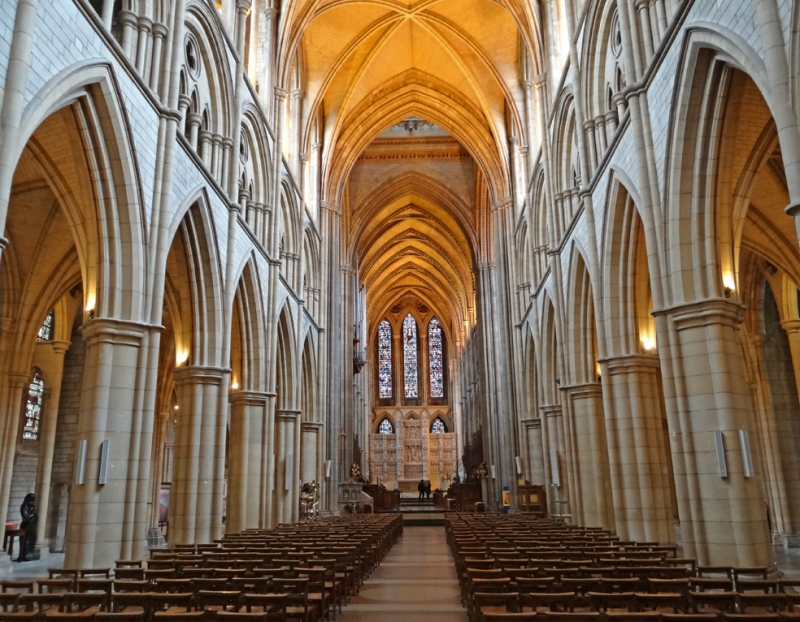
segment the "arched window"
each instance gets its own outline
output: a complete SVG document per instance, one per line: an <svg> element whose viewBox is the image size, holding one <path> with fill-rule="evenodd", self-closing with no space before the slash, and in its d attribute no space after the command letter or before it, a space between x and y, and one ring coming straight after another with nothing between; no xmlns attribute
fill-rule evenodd
<svg viewBox="0 0 800 622"><path fill-rule="evenodd" d="M447 432L446 427L443 421L440 417L436 417L433 421L431 425L430 432L434 434L442 434Z"/></svg>
<svg viewBox="0 0 800 622"><path fill-rule="evenodd" d="M405 398L418 398L418 384L417 325L413 316L409 313L404 320L403 325L404 369L404 376Z"/></svg>
<svg viewBox="0 0 800 622"><path fill-rule="evenodd" d="M428 328L429 370L430 394L431 398L444 398L443 345L443 337L441 324L435 316L430 320Z"/></svg>
<svg viewBox="0 0 800 622"><path fill-rule="evenodd" d="M384 320L379 324L378 331L378 371L379 399L392 398L392 331L391 326L388 321Z"/></svg>
<svg viewBox="0 0 800 622"><path fill-rule="evenodd" d="M394 430L393 426L391 422L388 418L384 418L379 425L379 434L394 434Z"/></svg>
<svg viewBox="0 0 800 622"><path fill-rule="evenodd" d="M37 340L43 342L52 341L54 329L54 311L50 310L38 332Z"/></svg>
<svg viewBox="0 0 800 622"><path fill-rule="evenodd" d="M44 384L42 372L38 368L34 368L33 376L30 382L24 406L25 422L23 430L23 439L30 440L36 440L38 439L43 402L44 390Z"/></svg>

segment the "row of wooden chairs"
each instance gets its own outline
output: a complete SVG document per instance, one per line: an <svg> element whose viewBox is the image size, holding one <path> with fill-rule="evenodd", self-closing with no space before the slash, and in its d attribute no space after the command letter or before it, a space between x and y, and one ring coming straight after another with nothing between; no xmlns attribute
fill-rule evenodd
<svg viewBox="0 0 800 622"><path fill-rule="evenodd" d="M0 581L0 622L61 617L80 621L90 618L107 621L134 622L182 622L201 619L207 621L218 617L226 622L258 622L277 620L296 622L314 622L342 612L342 607L397 539L402 530L401 517L356 515L348 518L317 521L312 534L305 526L260 532L257 537L247 537L252 545L243 550L235 538L224 538L211 545L195 545L167 550L153 550L149 560L117 560L115 569L50 569L48 578L36 582ZM280 546L275 545L274 533L280 533ZM349 531L351 535L346 539L341 536Z"/></svg>
<svg viewBox="0 0 800 622"><path fill-rule="evenodd" d="M573 527L539 518L473 515L449 515L446 524L449 544L454 555L464 603L473 622L479 621L494 609L486 600L508 601L507 613L579 615L646 614L650 619L663 613L683 616L708 614L712 616L793 615L795 605L800 606L799 580L770 579L768 568L699 567L694 559L678 558L675 547L662 547L654 543L624 542L604 530Z"/></svg>

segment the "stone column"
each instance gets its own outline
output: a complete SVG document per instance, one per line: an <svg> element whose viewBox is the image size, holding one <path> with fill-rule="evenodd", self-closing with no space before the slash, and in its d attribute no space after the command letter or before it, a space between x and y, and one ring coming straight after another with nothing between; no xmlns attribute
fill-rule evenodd
<svg viewBox="0 0 800 622"><path fill-rule="evenodd" d="M271 444L269 443L270 425L267 415L267 406L271 394L265 392L247 391L237 391L230 394L231 411L230 424L230 446L228 496L228 509L226 521L226 533L237 533L246 529L267 527L267 520L271 506L273 483L267 479L272 457Z"/></svg>
<svg viewBox="0 0 800 622"><path fill-rule="evenodd" d="M2 470L0 480L0 513L5 518L8 514L8 508L16 447L19 435L20 410L22 402L23 390L28 386L31 379L30 374L16 373L11 372L6 377L5 384L0 390L0 412L5 414L0 425L0 466ZM6 555L0 555L0 568L11 568L11 558ZM12 325L12 321L3 321L4 333L6 328ZM13 336L8 334L3 341L7 344L9 338Z"/></svg>
<svg viewBox="0 0 800 622"><path fill-rule="evenodd" d="M149 81L150 88L155 92L157 91L159 82L161 78L163 49L164 42L167 37L168 31L167 27L163 24L158 22L153 24L153 45L150 68Z"/></svg>
<svg viewBox="0 0 800 622"><path fill-rule="evenodd" d="M546 485L543 450L541 418L522 421L526 433L527 441L527 461L529 481L535 485Z"/></svg>
<svg viewBox="0 0 800 622"><path fill-rule="evenodd" d="M50 344L58 361L52 368L58 369L59 373L49 375L47 388L49 394L45 400L41 423L39 439L39 454L38 458L35 490L37 509L40 518L37 527L37 547L40 551L40 555L48 554L51 543L46 540L46 532L50 492L52 466L63 371L64 356L70 345L70 341L54 341Z"/></svg>
<svg viewBox="0 0 800 622"><path fill-rule="evenodd" d="M569 505L569 493L566 456L564 444L564 438L562 408L561 404L542 405L540 408L544 422L542 426L542 438L544 453L544 462L546 466L547 485L550 487L548 491L549 513L554 514L568 514L572 511ZM556 491L553 487L555 470L557 470L560 483ZM554 455L556 460L554 465L553 459Z"/></svg>
<svg viewBox="0 0 800 622"><path fill-rule="evenodd" d="M168 538L170 545L187 543L210 542L221 536L222 526L221 504L213 498L216 490L222 490L222 482L216 481L222 471L218 467L225 457L225 432L227 413L219 411L219 396L223 384L227 379L230 370L215 367L188 366L175 369L174 373L179 410L176 417L173 474L171 497L170 524Z"/></svg>
<svg viewBox="0 0 800 622"><path fill-rule="evenodd" d="M310 422L301 422L302 445L300 479L300 483L309 483L313 480L319 481L318 477L319 463L318 448L319 444L320 432L322 427L322 423Z"/></svg>
<svg viewBox="0 0 800 622"><path fill-rule="evenodd" d="M166 410L157 414L153 433L151 459L150 494L150 506L149 523L147 535L148 546L156 546L163 545L165 541L159 526L160 510L160 495L164 465L166 435L170 412Z"/></svg>
<svg viewBox="0 0 800 622"><path fill-rule="evenodd" d="M671 366L669 380L675 384L667 408L673 457L679 493L679 505L684 555L697 558L700 565L731 566L771 566L773 557L764 504L764 496L758 477L746 477L739 434L753 430L754 415L748 389L739 330L743 315L741 305L734 300L712 298L676 306L656 313L665 316L666 322L658 322L660 342L668 339L669 347L662 364ZM721 477L715 441L716 430L722 433L728 477ZM751 448L757 447L754 435L750 443Z"/></svg>
<svg viewBox="0 0 800 622"><path fill-rule="evenodd" d="M299 433L299 419L300 411L287 409L276 409L276 466L275 499L276 523L291 523L295 514L294 509L294 497L298 489L299 473L298 475L299 461L295 451L296 440L295 435ZM286 470L290 469L288 478Z"/></svg>
<svg viewBox="0 0 800 622"><path fill-rule="evenodd" d="M631 355L600 360L603 381L607 387L605 403L606 423L616 531L623 540L655 541L665 543L674 542L668 467L662 424L663 408L657 375L660 371L658 358L652 355Z"/></svg>
<svg viewBox="0 0 800 622"><path fill-rule="evenodd" d="M132 529L140 502L145 510L147 498L137 499L135 491L143 484L133 475L141 471L141 459L136 450L142 430L140 405L146 379L142 344L149 327L137 323L108 319L93 319L84 323L81 329L86 342L86 357L78 431L78 446L85 441L84 481L71 484L65 543L65 567L76 568L95 567L113 567L114 560L131 551L135 540L142 539L145 533L134 534ZM101 448L106 439L109 443L106 484L100 484Z"/></svg>
<svg viewBox="0 0 800 622"><path fill-rule="evenodd" d="M604 419L602 386L598 383L590 383L582 385L573 385L565 389L571 404L571 408L574 419L574 434L576 446L576 458L577 478L581 492L582 510L577 524L614 530L611 481Z"/></svg>
<svg viewBox="0 0 800 622"><path fill-rule="evenodd" d="M18 138L31 59L32 40L35 29L38 0L18 0L14 23L14 29L8 56L8 63L5 79L4 89L0 93L0 134L4 138L0 144L0 255L9 241L1 235L5 228L13 177L17 163Z"/></svg>

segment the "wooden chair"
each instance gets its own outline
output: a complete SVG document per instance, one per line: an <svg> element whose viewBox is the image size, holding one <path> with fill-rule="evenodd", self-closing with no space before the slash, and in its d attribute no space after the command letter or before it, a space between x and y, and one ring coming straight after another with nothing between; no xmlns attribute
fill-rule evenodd
<svg viewBox="0 0 800 622"><path fill-rule="evenodd" d="M701 613L701 610L710 610L717 613L735 613L737 592L725 591L721 592L715 591L710 591L696 592L692 591L690 594L690 602L693 613Z"/></svg>
<svg viewBox="0 0 800 622"><path fill-rule="evenodd" d="M145 579L144 569L140 567L121 567L114 570L114 580L129 580L140 581Z"/></svg>
<svg viewBox="0 0 800 622"><path fill-rule="evenodd" d="M547 612L540 614L543 622L598 622L600 618L600 614L597 612L586 612L582 613L568 612Z"/></svg>
<svg viewBox="0 0 800 622"><path fill-rule="evenodd" d="M0 586L2 593L12 592L19 595L24 594L33 593L34 589L34 581L24 581L4 580L0 582Z"/></svg>
<svg viewBox="0 0 800 622"><path fill-rule="evenodd" d="M778 613L743 614L731 614L725 613L723 616L724 620L731 622L776 622L780 618Z"/></svg>
<svg viewBox="0 0 800 622"><path fill-rule="evenodd" d="M232 590L223 590L219 591L205 590L201 590L195 593L195 606L199 609L207 611L238 611L238 604L241 592Z"/></svg>
<svg viewBox="0 0 800 622"><path fill-rule="evenodd" d="M154 620L161 622L200 622L207 614L203 611L190 611L180 612L156 611L154 615Z"/></svg>
<svg viewBox="0 0 800 622"><path fill-rule="evenodd" d="M661 616L663 622L716 622L718 619L718 615L714 613L707 613L699 614L695 613L681 614L676 614L662 613Z"/></svg>
<svg viewBox="0 0 800 622"><path fill-rule="evenodd" d="M485 593L477 592L472 594L471 603L470 619L480 622L481 618L484 613L514 612L519 612L519 594L515 592L493 593Z"/></svg>
<svg viewBox="0 0 800 622"><path fill-rule="evenodd" d="M145 612L125 611L127 612L96 612L93 619L96 622L145 622Z"/></svg>
<svg viewBox="0 0 800 622"><path fill-rule="evenodd" d="M607 611L606 616L608 622L660 622L661 617L660 612L656 611L632 612L617 612Z"/></svg>
<svg viewBox="0 0 800 622"><path fill-rule="evenodd" d="M605 613L610 609L621 609L632 612L636 609L636 600L634 592L616 592L610 593L590 592L588 595L592 611Z"/></svg>
<svg viewBox="0 0 800 622"><path fill-rule="evenodd" d="M516 613L506 612L499 612L495 613L486 613L482 616L484 622L538 622L536 613L528 612L520 612Z"/></svg>
<svg viewBox="0 0 800 622"><path fill-rule="evenodd" d="M20 593L15 591L16 592L4 592L0 593L0 611L10 613L16 612L18 610L20 601Z"/></svg>
<svg viewBox="0 0 800 622"><path fill-rule="evenodd" d="M750 608L762 609L778 613L786 609L787 599L785 594L773 593L739 593L737 596L737 602L740 614L747 614Z"/></svg>
<svg viewBox="0 0 800 622"><path fill-rule="evenodd" d="M565 592L555 593L552 592L548 593L523 593L520 595L521 607L530 607L533 612L545 611L558 612L572 612L574 609L573 600L575 596L575 592Z"/></svg>
<svg viewBox="0 0 800 622"><path fill-rule="evenodd" d="M660 592L655 594L649 593L635 593L636 598L637 608L640 611L654 610L660 612L671 609L673 613L688 612L689 606L689 602L688 597L679 593Z"/></svg>

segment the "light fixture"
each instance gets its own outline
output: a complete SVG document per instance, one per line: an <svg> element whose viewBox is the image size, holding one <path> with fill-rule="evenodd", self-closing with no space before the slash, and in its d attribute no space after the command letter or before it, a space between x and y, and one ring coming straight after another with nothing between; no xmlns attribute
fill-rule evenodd
<svg viewBox="0 0 800 622"><path fill-rule="evenodd" d="M651 352L655 350L656 346L655 339L649 336L641 336L641 342L643 347L646 351Z"/></svg>
<svg viewBox="0 0 800 622"><path fill-rule="evenodd" d="M736 290L736 285L735 281L731 272L725 271L722 278L723 283L724 287L724 294L726 298L730 298L732 292Z"/></svg>
<svg viewBox="0 0 800 622"><path fill-rule="evenodd" d="M179 405L177 404L174 405L174 409L175 411L179 410Z"/></svg>
<svg viewBox="0 0 800 622"><path fill-rule="evenodd" d="M231 387L233 390L237 390L239 387L238 382L234 381L234 383L233 381Z"/></svg>
<svg viewBox="0 0 800 622"><path fill-rule="evenodd" d="M184 365L188 361L189 355L188 350L179 350L176 355L176 365L179 367Z"/></svg>
<svg viewBox="0 0 800 622"><path fill-rule="evenodd" d="M90 320L94 319L94 313L96 301L94 295L92 295L87 298L87 302L85 307L85 311L86 311L88 315L88 319Z"/></svg>

